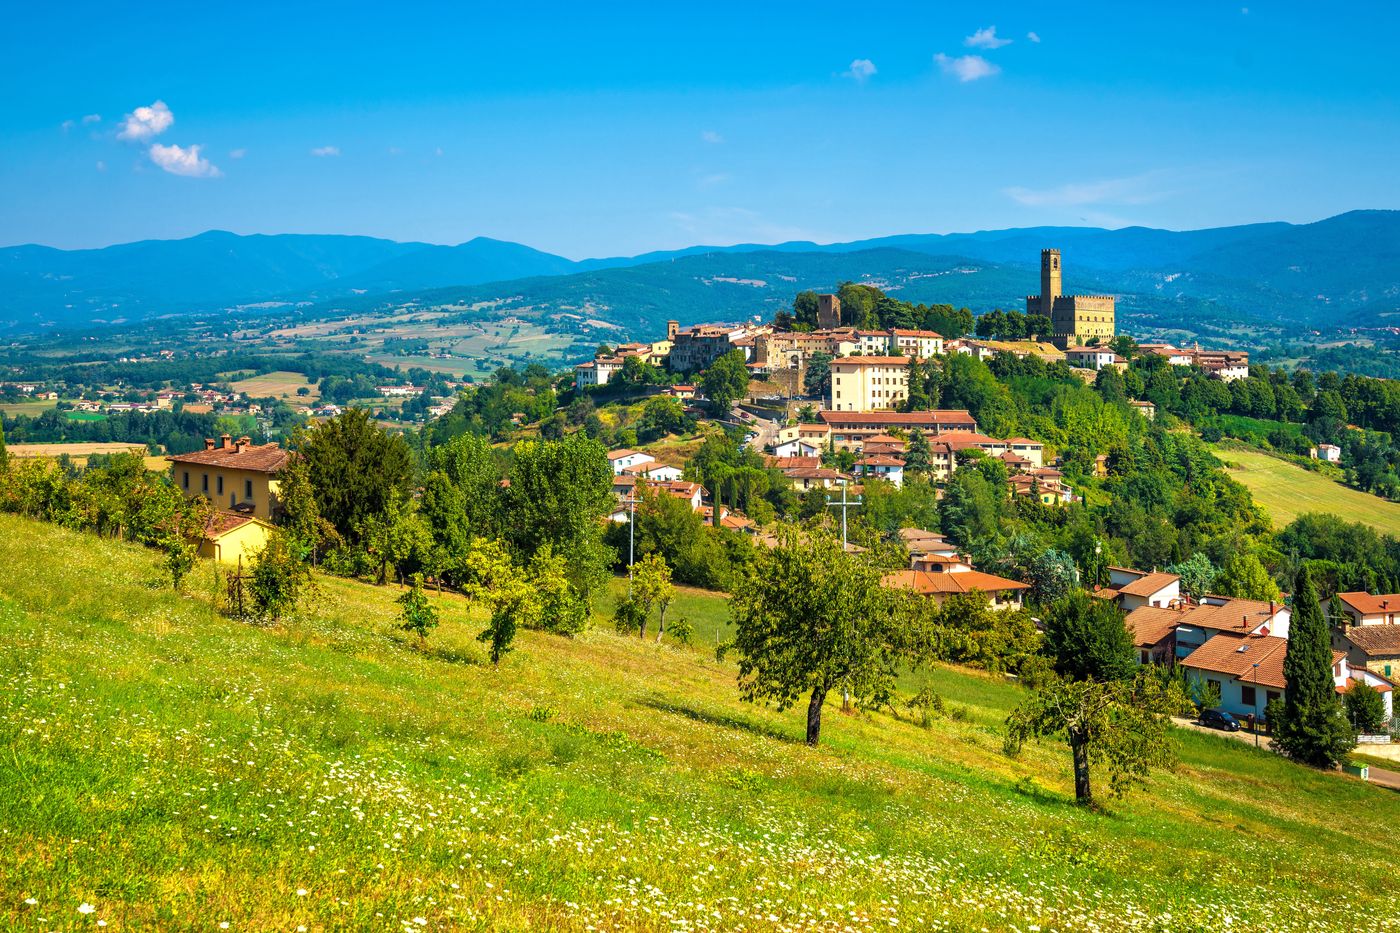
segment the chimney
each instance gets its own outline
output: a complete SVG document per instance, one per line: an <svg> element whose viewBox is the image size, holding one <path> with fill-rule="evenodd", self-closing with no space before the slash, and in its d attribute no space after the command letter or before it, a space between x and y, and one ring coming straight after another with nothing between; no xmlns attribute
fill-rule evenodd
<svg viewBox="0 0 1400 933"><path fill-rule="evenodd" d="M1276 612L1276 606L1275 602L1271 597L1269 604L1269 613L1271 618Z"/></svg>
<svg viewBox="0 0 1400 933"><path fill-rule="evenodd" d="M205 450L213 450L215 447L215 440L212 438L206 438L204 444L205 442Z"/></svg>
<svg viewBox="0 0 1400 933"><path fill-rule="evenodd" d="M230 449L232 446L232 439L230 434L226 433L220 435L220 442L221 440L220 449Z"/></svg>
<svg viewBox="0 0 1400 933"><path fill-rule="evenodd" d="M246 435L239 437L235 448L240 452L251 445L251 438Z"/></svg>

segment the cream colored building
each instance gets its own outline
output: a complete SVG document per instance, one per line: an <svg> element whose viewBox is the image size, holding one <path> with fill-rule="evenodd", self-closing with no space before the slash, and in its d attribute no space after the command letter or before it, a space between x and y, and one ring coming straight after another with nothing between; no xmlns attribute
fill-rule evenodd
<svg viewBox="0 0 1400 933"><path fill-rule="evenodd" d="M204 450L169 457L172 483L188 498L204 495L218 510L233 510L267 520L272 518L277 507L277 474L288 460L288 453L275 443L254 446L247 435L234 441L226 434L217 439L206 439Z"/></svg>
<svg viewBox="0 0 1400 933"><path fill-rule="evenodd" d="M908 361L905 357L883 356L852 356L833 360L830 365L831 377L831 411L871 411L895 409L908 398Z"/></svg>

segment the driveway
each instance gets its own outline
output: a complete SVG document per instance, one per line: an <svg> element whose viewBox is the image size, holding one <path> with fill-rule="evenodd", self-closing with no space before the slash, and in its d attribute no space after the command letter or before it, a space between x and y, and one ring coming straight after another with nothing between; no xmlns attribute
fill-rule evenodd
<svg viewBox="0 0 1400 933"><path fill-rule="evenodd" d="M1232 732L1208 728L1193 720L1182 717L1173 717L1173 721L1178 727L1232 739L1250 744L1255 744L1255 735L1246 731ZM1394 790L1400 790L1400 772L1369 766L1368 782ZM1273 740L1267 735L1258 735L1258 748L1273 750ZM1359 746L1357 751L1370 754L1369 747Z"/></svg>

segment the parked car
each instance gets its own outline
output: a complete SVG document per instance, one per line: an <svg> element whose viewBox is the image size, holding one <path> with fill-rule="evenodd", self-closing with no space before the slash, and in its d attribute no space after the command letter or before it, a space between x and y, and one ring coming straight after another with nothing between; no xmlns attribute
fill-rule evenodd
<svg viewBox="0 0 1400 933"><path fill-rule="evenodd" d="M1220 709L1205 709L1200 716L1200 723L1204 726L1230 732L1240 731L1242 725L1232 714Z"/></svg>

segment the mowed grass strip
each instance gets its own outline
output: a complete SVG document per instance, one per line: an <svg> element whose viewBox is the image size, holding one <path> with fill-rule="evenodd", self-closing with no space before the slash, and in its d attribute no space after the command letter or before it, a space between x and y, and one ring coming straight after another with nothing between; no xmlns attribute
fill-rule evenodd
<svg viewBox="0 0 1400 933"><path fill-rule="evenodd" d="M1235 449L1216 449L1216 454L1221 460L1238 467L1229 470L1229 475L1248 487L1253 497L1269 514L1277 527L1282 527L1300 515L1311 512L1331 513L1347 521L1367 524L1386 534L1400 536L1400 504L1353 489L1319 474L1261 452Z"/></svg>
<svg viewBox="0 0 1400 933"><path fill-rule="evenodd" d="M422 646L395 627L395 589L319 577L317 599L299 616L273 628L236 624L213 611L211 567L202 564L183 596L169 591L153 552L0 514L0 822L0 929L132 929L558 929L657 930L1032 929L1284 930L1381 929L1395 918L1397 842L1380 828L1400 821L1400 796L1336 775L1313 773L1234 741L1184 733L1179 768L1154 775L1142 791L1095 814L1073 805L1066 752L1056 744L1031 746L1018 761L1001 754L1001 722L1022 692L999 678L941 667L926 676L960 712L923 728L880 711L843 714L831 703L820 749L801 745L803 708L784 712L738 702L734 667L705 652L614 635L604 620L576 640L525 632L498 670L482 662L481 619L462 598L435 595L444 623ZM691 591L689 611L717 616L724 601Z"/></svg>

